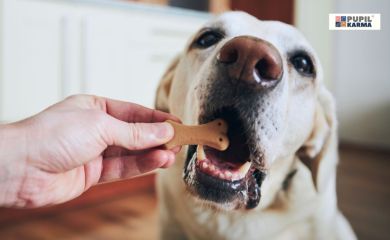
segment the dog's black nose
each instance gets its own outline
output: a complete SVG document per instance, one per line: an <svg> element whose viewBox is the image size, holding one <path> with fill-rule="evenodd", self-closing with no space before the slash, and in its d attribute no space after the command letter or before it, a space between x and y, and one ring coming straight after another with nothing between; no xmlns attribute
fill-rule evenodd
<svg viewBox="0 0 390 240"><path fill-rule="evenodd" d="M278 84L282 78L283 70L282 59L277 49L270 43L261 39L256 38L249 36L239 36L241 37L236 37L230 40L222 47L217 55L217 59L226 69L230 79L241 81L249 86L258 90L270 88Z"/></svg>

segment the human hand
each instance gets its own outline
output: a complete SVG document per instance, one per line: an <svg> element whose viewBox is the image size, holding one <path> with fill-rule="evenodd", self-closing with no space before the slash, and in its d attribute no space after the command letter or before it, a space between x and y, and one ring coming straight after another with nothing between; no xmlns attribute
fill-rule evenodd
<svg viewBox="0 0 390 240"><path fill-rule="evenodd" d="M92 186L98 183L128 178L151 171L157 168L170 166L175 161L175 155L180 149L168 150L158 147L170 140L173 136L173 129L170 124L161 123L168 119L180 121L172 115L140 106L135 104L117 101L95 96L77 95L68 98L52 106L40 113L23 121L3 126L0 130L1 134L0 141L0 189L6 196L0 196L0 205L24 207L34 207L60 203L75 198Z"/></svg>

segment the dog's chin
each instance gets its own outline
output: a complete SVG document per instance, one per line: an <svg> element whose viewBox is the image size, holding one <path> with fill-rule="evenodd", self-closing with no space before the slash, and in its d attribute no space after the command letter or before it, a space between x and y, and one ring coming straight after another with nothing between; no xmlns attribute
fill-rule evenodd
<svg viewBox="0 0 390 240"><path fill-rule="evenodd" d="M251 159L251 151L248 145L248 140L245 134L245 123L241 122L236 112L224 109L225 110L200 118L200 123L212 120L216 118L223 118L228 123L229 127L228 135L230 140L230 144L228 149L222 152L205 146L190 146L187 153L187 157L184 169L184 178L188 191L197 199L215 208L223 210L244 209L252 209L258 206L261 196L261 184L265 176L264 172L255 167Z"/></svg>

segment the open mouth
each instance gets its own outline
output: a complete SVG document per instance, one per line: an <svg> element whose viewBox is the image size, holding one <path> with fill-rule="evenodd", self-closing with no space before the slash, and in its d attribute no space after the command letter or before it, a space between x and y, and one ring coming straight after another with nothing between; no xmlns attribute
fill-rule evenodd
<svg viewBox="0 0 390 240"><path fill-rule="evenodd" d="M242 120L237 110L232 107L225 107L210 114L205 114L200 117L200 123L205 123L213 120L217 118L223 118L229 125L228 135L230 142L228 149L224 151L219 151L210 147L198 145L198 146L193 145L189 147L184 172L184 179L191 193L204 200L216 203L222 203L232 204L237 208L244 207L248 209L256 207L259 203L261 195L260 188L265 175L264 173L254 167L251 161L251 156L252 152L248 143L252 139L248 139L247 134L249 124Z"/></svg>

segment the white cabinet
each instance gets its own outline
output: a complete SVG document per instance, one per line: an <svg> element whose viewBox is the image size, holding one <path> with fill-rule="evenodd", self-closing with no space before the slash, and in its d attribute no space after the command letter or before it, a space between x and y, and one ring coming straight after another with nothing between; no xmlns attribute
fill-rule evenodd
<svg viewBox="0 0 390 240"><path fill-rule="evenodd" d="M31 115L73 93L88 93L135 102L152 107L157 83L171 59L183 49L190 36L208 19L209 15L188 11L157 7L145 7L135 4L129 4L118 1L79 1L9 0L0 0L0 121L14 121Z"/></svg>
<svg viewBox="0 0 390 240"><path fill-rule="evenodd" d="M61 83L60 79L61 71L60 63L61 51L61 41L59 32L61 16L55 12L53 12L43 6L39 7L27 1L4 1L1 15L2 17L2 42L1 55L2 59L1 78L1 120L14 120L31 114L59 99L61 91L60 87Z"/></svg>
<svg viewBox="0 0 390 240"><path fill-rule="evenodd" d="M190 35L196 31L198 24L178 21L177 17L171 17L158 14L151 16L149 14L134 12L131 17L118 15L110 13L106 14L94 14L85 18L85 72L85 88L86 92L128 100L143 104L149 106L153 104L154 96L157 83L163 72L172 58L182 50Z"/></svg>

